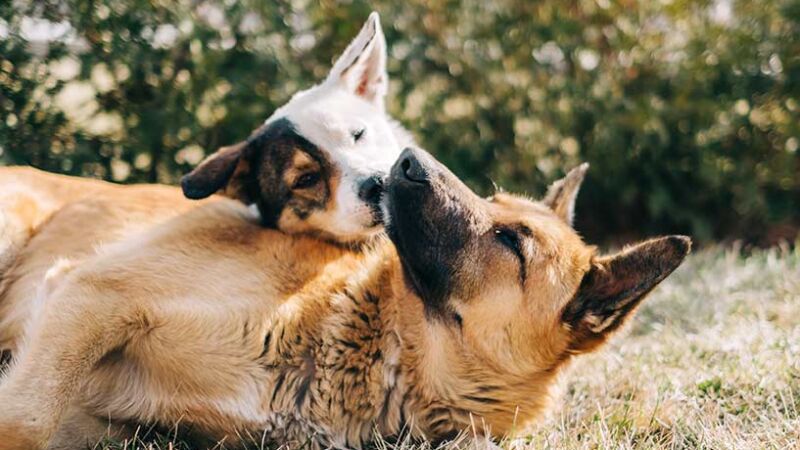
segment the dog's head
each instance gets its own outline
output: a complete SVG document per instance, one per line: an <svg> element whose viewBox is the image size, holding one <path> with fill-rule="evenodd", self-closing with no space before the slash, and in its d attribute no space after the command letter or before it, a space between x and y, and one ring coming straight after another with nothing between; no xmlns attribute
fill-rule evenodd
<svg viewBox="0 0 800 450"><path fill-rule="evenodd" d="M553 376L571 356L595 349L627 320L647 293L678 267L690 250L690 239L678 235L649 240L612 255L600 256L593 247L585 245L571 225L575 198L588 166L580 166L552 186L544 200L538 202L505 193L486 199L477 196L447 169L422 150L405 149L393 167L387 183L384 207L388 234L397 248L407 285L423 303L427 325L417 332L431 335L418 347L422 347L422 370L429 370L427 379L440 380L442 393L459 409L481 415L495 432L506 433L515 421L518 426L534 416L544 405Z"/></svg>
<svg viewBox="0 0 800 450"><path fill-rule="evenodd" d="M388 83L386 68L386 45L377 14L373 13L337 62L324 82L294 95L289 102L277 110L246 141L218 150L182 179L183 194L192 199L205 198L216 192L257 206L264 224L291 233L313 233L338 242L355 242L363 240L381 229L379 201L385 176L401 150L410 140L409 135L387 116L383 107Z"/></svg>

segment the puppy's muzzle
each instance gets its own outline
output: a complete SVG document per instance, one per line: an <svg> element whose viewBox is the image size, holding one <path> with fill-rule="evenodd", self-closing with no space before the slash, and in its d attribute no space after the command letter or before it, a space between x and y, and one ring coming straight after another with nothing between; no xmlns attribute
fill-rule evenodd
<svg viewBox="0 0 800 450"><path fill-rule="evenodd" d="M384 188L383 178L378 175L374 175L361 182L359 188L358 197L363 201L371 205L379 204Z"/></svg>
<svg viewBox="0 0 800 450"><path fill-rule="evenodd" d="M382 218L382 212L380 204L384 191L384 177L379 175L373 175L360 183L358 195L359 199L365 202L370 208L375 222L373 225L381 224Z"/></svg>

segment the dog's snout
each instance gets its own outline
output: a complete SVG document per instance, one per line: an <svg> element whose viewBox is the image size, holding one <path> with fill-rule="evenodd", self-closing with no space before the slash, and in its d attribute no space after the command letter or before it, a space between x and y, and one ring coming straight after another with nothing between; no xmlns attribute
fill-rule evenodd
<svg viewBox="0 0 800 450"><path fill-rule="evenodd" d="M359 188L359 198L364 201L370 204L375 204L379 203L384 188L383 177L375 175L368 178L362 182Z"/></svg>
<svg viewBox="0 0 800 450"><path fill-rule="evenodd" d="M400 167L405 178L411 181L423 183L428 181L429 174L419 157L419 156L415 150L411 148L408 148L404 150L400 156Z"/></svg>

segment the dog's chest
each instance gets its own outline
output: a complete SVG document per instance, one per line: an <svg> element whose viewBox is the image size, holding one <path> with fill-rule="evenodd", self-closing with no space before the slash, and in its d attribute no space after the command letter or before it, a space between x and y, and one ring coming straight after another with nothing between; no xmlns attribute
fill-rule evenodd
<svg viewBox="0 0 800 450"><path fill-rule="evenodd" d="M369 439L374 429L392 432L397 427L402 386L398 370L399 346L392 334L385 331L377 310L377 299L370 299L373 305L363 305L344 294L340 302L334 302L327 314L317 320L277 322L265 339L265 347L259 363L266 369L264 406L269 418L261 428L275 442L303 440L313 435L315 441L325 446L354 447Z"/></svg>
<svg viewBox="0 0 800 450"><path fill-rule="evenodd" d="M302 303L290 314L213 314L212 326L191 326L199 320L195 313L185 322L173 313L143 341L132 345L121 354L110 355L94 372L82 398L99 415L140 422L157 422L169 428L179 422L227 439L237 436L256 442L308 444L310 439L315 445L353 448L370 439L375 428L385 435L395 433L399 427L403 385L399 370L399 341L381 322L377 298L369 295L357 296L343 293L322 304Z"/></svg>

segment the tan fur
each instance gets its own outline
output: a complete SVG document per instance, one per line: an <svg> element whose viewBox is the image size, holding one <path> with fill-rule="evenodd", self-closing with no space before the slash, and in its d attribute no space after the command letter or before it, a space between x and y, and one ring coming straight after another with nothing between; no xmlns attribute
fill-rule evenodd
<svg viewBox="0 0 800 450"><path fill-rule="evenodd" d="M42 223L46 221L52 213L68 202L90 195L94 192L107 189L110 185L92 180L74 179L57 175L44 173L31 168L19 167L11 167L0 170L0 271L5 271L14 262L17 254Z"/></svg>
<svg viewBox="0 0 800 450"><path fill-rule="evenodd" d="M326 231L326 219L337 207L336 198L332 193L336 192L340 181L341 173L334 167L328 167L327 176L311 186L300 189L294 189L293 198L282 212L278 221L278 228L292 234L312 234L335 243L335 237ZM286 168L283 175L284 183L288 186L294 186L303 175L312 174L319 174L323 172L322 166L308 154L300 149L294 148L290 166ZM309 215L307 214L316 208L321 209L315 214Z"/></svg>
<svg viewBox="0 0 800 450"><path fill-rule="evenodd" d="M23 328L30 314L29 309L35 306L31 299L36 297L37 287L45 274L59 258L78 260L94 253L96 247L144 229L202 204L185 200L176 188L154 185L117 185L100 181L58 175L23 167L0 168L0 191L6 192L0 202L5 219L3 244L13 243L13 247L6 247L8 264L0 269L0 349L13 350L17 348ZM20 208L5 207L9 204L21 204L29 213L20 213ZM41 227L50 222L55 215L58 219L53 226ZM5 239L15 235L17 239Z"/></svg>
<svg viewBox="0 0 800 450"><path fill-rule="evenodd" d="M384 239L362 254L305 237L293 237L258 226L243 205L220 200L177 216L172 209L156 207L143 216L132 197L129 203L88 199L62 211L31 241L19 263L22 268L55 254L81 258L81 245L63 243L54 236L88 246L96 233L107 243L94 255L59 273L40 315L30 328L30 343L0 389L0 450L68 446L77 437L58 431L70 407L116 421L153 422L167 427L179 422L214 438L318 447L361 447L376 432L387 438L405 431L417 438L442 439L481 423L498 437L522 428L547 406L554 379L572 356L573 332L560 318L596 257L561 217L547 206L512 196L498 196L485 208L485 219L500 225L523 223L531 229L529 276L520 287L517 261L488 240L465 270L463 289L450 300L464 322L460 328L428 316L418 295L408 286L394 247ZM38 280L20 277L10 287L28 292Z"/></svg>

